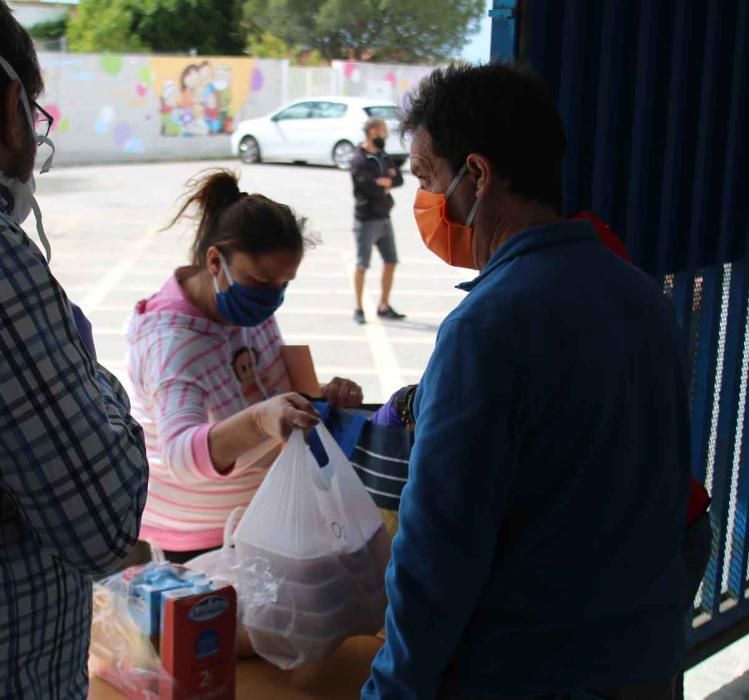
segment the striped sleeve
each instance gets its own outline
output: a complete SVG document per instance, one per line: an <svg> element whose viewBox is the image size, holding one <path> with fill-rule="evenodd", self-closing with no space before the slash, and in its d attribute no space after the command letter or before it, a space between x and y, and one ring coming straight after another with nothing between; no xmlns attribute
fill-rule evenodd
<svg viewBox="0 0 749 700"><path fill-rule="evenodd" d="M159 450L165 467L175 480L179 483L196 485L209 480L221 479L231 473L221 474L215 470L208 447L208 434L213 424L209 419L208 410L209 398L208 393L199 382L188 376L182 378L173 378L161 381L155 386L153 395L154 421L158 428L158 438Z"/></svg>
<svg viewBox="0 0 749 700"><path fill-rule="evenodd" d="M50 550L68 565L86 574L106 573L127 556L136 542L147 491L148 469L142 430L129 414L129 401L116 379L93 361L82 345L72 317L69 302L38 252L30 243L27 237L4 218L0 222L0 441L0 486L41 547Z"/></svg>
<svg viewBox="0 0 749 700"><path fill-rule="evenodd" d="M206 482L237 477L256 468L254 463L245 459L238 460L236 467L219 473L213 463L208 444L208 435L215 422L209 420L207 407L209 403L208 392L190 377L179 379L175 378L158 383L154 395L155 423L158 427L158 437L159 449L164 465L175 481L185 485L198 485ZM272 441L264 441L258 447L264 455Z"/></svg>

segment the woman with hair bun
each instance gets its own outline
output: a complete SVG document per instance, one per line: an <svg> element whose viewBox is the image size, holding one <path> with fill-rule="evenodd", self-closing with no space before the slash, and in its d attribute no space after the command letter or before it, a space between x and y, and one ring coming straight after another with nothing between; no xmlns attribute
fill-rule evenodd
<svg viewBox="0 0 749 700"><path fill-rule="evenodd" d="M289 207L260 195L241 192L236 174L221 170L192 181L185 203L171 225L194 209L198 223L190 266L178 268L155 295L138 303L129 325L127 369L134 414L145 431L150 470L148 497L140 538L158 543L171 561L180 563L222 544L224 522L235 507L248 505L283 442L294 428L309 429L319 421L312 403L292 392L281 352L283 343L274 314L283 302L287 285L294 279L305 252L304 220L297 218ZM336 378L320 391L330 402L347 408L362 404L362 389L352 381Z"/></svg>

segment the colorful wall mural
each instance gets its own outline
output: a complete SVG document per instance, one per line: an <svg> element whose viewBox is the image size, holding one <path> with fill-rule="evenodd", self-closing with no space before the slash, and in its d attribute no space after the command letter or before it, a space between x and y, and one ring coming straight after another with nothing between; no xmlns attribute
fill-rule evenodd
<svg viewBox="0 0 749 700"><path fill-rule="evenodd" d="M39 53L46 89L39 103L55 117L52 135L57 147L56 164L154 159L230 157L230 136L238 121L271 113L289 100L288 61L231 57L190 57L134 55ZM423 66L389 66L335 61L329 71L341 78L330 82L340 86L343 95L361 95L396 100L431 69Z"/></svg>
<svg viewBox="0 0 749 700"><path fill-rule="evenodd" d="M252 89L252 80L254 67L252 59L204 59L199 61L173 57L155 57L150 59L150 67L154 74L159 103L160 132L163 137L189 137L212 136L232 133L235 121Z"/></svg>

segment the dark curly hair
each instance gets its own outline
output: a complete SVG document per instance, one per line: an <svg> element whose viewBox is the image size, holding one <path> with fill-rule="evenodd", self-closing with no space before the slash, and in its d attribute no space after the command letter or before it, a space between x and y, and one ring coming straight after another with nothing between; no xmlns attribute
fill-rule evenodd
<svg viewBox="0 0 749 700"><path fill-rule="evenodd" d="M422 128L430 135L435 154L445 160L456 173L471 153L480 153L490 160L497 174L508 179L512 192L526 199L550 205L558 211L561 207L562 179L562 165L567 143L560 115L543 82L523 66L500 62L477 66L459 62L432 71L406 99L402 128L405 134Z"/></svg>

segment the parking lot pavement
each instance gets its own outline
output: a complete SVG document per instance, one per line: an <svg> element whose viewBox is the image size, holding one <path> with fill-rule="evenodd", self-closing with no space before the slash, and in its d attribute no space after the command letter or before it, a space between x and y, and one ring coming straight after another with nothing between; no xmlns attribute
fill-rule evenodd
<svg viewBox="0 0 749 700"><path fill-rule="evenodd" d="M156 292L177 266L187 263L193 230L187 224L168 231L161 230L175 212L175 204L189 178L210 167L227 167L241 171L243 189L283 201L308 220L308 229L322 238L322 244L308 253L278 315L286 343L310 345L322 382L336 375L352 378L363 385L366 401L381 402L400 386L418 381L431 354L438 325L463 297L453 286L472 277L471 272L449 268L425 249L413 221L412 204L417 182L407 173L404 186L393 192L396 202L392 215L401 260L392 299L393 307L409 315L406 322L379 322L374 311L379 297L380 262L375 251L364 303L369 323L361 328L352 322L354 251L352 228L353 201L349 174L334 169L303 166L265 165L242 166L236 161L210 163L200 162L71 168L55 170L38 178L38 198L53 251L51 269L70 297L82 307L92 322L100 362L121 377L126 349L123 328L135 302ZM25 228L33 235L34 225L30 219Z"/></svg>

